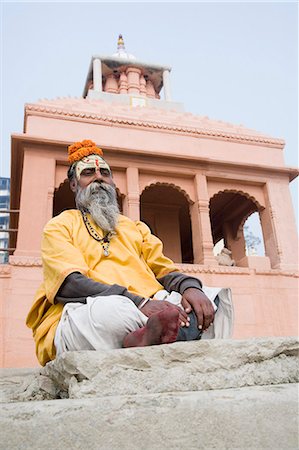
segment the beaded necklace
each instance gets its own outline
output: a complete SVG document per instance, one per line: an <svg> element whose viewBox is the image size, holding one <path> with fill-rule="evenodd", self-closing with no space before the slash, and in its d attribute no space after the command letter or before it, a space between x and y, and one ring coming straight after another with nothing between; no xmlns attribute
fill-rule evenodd
<svg viewBox="0 0 299 450"><path fill-rule="evenodd" d="M81 211L82 217L87 230L91 237L93 237L96 241L100 242L101 245L103 249L104 256L109 256L109 250L110 242L112 238L116 233L116 232L111 231L106 234L103 238L100 237L96 231L92 226L89 220L85 211Z"/></svg>

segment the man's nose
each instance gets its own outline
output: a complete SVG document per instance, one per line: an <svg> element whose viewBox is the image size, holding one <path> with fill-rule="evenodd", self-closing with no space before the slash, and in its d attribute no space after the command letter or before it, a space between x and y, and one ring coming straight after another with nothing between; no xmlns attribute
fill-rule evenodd
<svg viewBox="0 0 299 450"><path fill-rule="evenodd" d="M95 178L96 180L103 181L104 179L103 175L101 173L100 169L97 169L95 172Z"/></svg>

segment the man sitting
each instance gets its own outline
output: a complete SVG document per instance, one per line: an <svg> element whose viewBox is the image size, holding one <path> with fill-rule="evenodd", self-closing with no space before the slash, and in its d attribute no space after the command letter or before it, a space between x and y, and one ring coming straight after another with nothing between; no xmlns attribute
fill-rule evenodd
<svg viewBox="0 0 299 450"><path fill-rule="evenodd" d="M181 274L172 261L163 255L161 241L151 233L148 227L142 222L136 223L119 213L115 188L110 167L103 158L102 150L91 141L86 140L69 146L69 160L71 164L68 173L71 189L75 194L77 210L67 210L50 220L44 229L42 243L42 256L44 280L36 295L35 301L27 317L27 325L33 330L38 360L43 365L64 351L109 349L170 343L177 341L199 339L214 321L215 306L202 291L202 284L198 279Z"/></svg>

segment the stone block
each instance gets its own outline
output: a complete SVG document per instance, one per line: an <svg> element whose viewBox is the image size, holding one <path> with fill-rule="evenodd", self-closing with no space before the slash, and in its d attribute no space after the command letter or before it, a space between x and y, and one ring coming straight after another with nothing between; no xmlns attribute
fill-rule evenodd
<svg viewBox="0 0 299 450"><path fill-rule="evenodd" d="M0 450L19 449L39 450L46 445L49 450L63 450L89 448L108 450L135 450L229 449L280 449L289 450L298 448L298 346L298 338L286 337L239 340L201 341L107 351L67 352L40 369L1 369L0 374L0 396L1 400L0 423L1 431Z"/></svg>
<svg viewBox="0 0 299 450"><path fill-rule="evenodd" d="M236 388L246 386L290 383L298 381L299 376L298 361L298 340L294 338L260 338L244 340L219 340L184 342L149 347L124 349L105 351L91 351L71 352L63 354L54 361L47 364L41 373L51 378L61 391L68 394L70 398L82 398L94 396L127 395L174 392L186 392L204 390Z"/></svg>
<svg viewBox="0 0 299 450"><path fill-rule="evenodd" d="M298 449L298 412L297 403L298 385L292 384L271 386L255 386L242 388L192 392L137 395L117 395L117 385L114 396L90 398L3 404L0 413L1 431L0 450L20 449L25 450L40 450L44 448L51 450L80 450L85 449L108 450L184 450L216 449L221 450L244 449L251 450L274 449L293 450Z"/></svg>

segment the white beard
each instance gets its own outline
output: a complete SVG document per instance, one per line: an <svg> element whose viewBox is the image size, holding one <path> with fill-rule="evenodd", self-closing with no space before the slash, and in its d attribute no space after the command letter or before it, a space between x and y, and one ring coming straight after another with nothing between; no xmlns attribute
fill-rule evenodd
<svg viewBox="0 0 299 450"><path fill-rule="evenodd" d="M94 221L104 232L115 231L118 220L119 212L117 201L116 192L114 187L105 183L93 182L85 188L82 188L78 186L76 194L76 206L81 211L89 212Z"/></svg>

